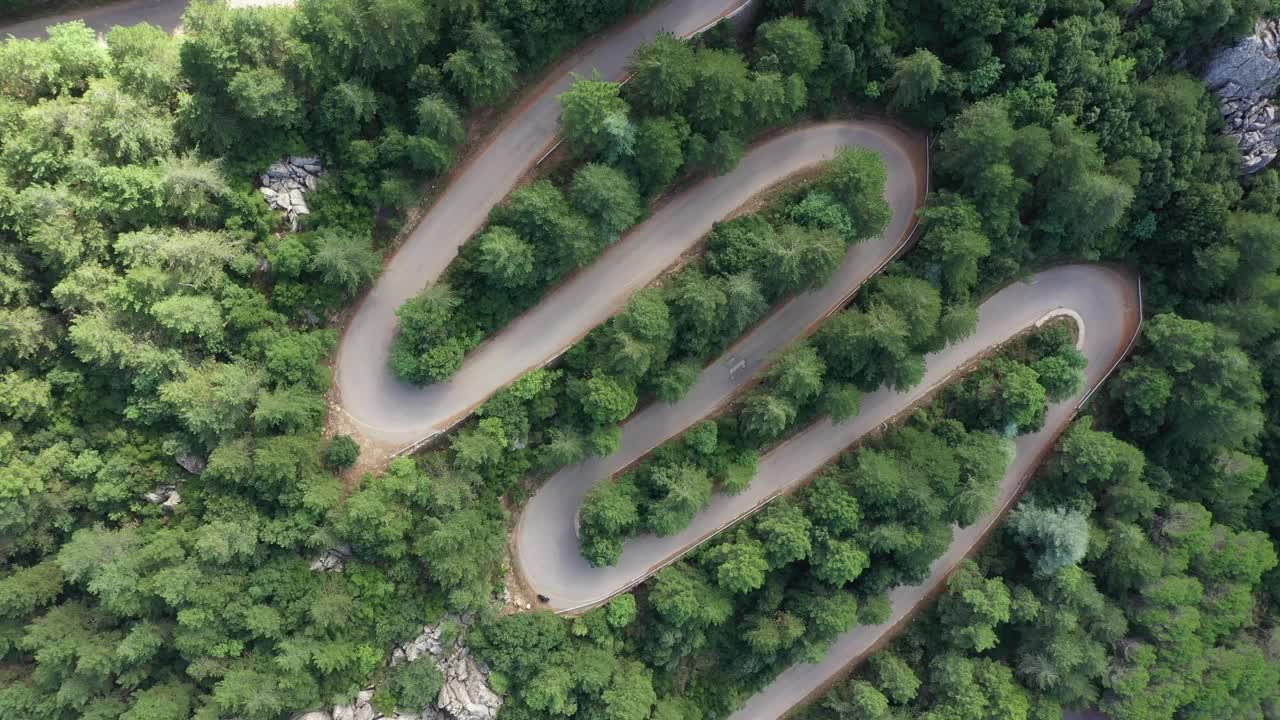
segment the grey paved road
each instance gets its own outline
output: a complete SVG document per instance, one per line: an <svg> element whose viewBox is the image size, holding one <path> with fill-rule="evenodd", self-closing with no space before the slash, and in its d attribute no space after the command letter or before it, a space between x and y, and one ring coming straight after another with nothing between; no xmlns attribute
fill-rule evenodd
<svg viewBox="0 0 1280 720"><path fill-rule="evenodd" d="M696 421L720 404L773 349L780 349L800 334L804 319L773 329L772 323L813 296L803 296L706 369L692 393L677 404L653 404L625 423L621 449L605 459L591 459L555 474L524 507L517 529L515 559L524 579L535 591L551 598L549 606L562 612L592 606L635 584L694 545L810 475L852 443L918 401L984 351L1016 335L1050 313L1069 314L1082 324L1083 351L1089 360L1088 387L1095 385L1130 341L1137 326L1137 298L1134 279L1115 269L1092 265L1072 265L1048 270L1001 290L980 306L978 330L969 338L927 357L926 376L916 388L905 392L879 391L866 395L859 415L836 427L823 420L761 459L758 475L748 490L736 496L717 495L710 508L697 516L689 529L670 537L642 536L627 543L617 566L592 569L578 552L575 524L576 512L590 486L636 460L651 448ZM1001 486L1011 493L1072 412L1079 397L1052 406L1043 432L1018 439L1018 456ZM953 550L966 551L977 530L995 519L995 514L958 534ZM728 370L740 358L750 358L747 367L730 380ZM875 263L866 263L864 272L870 275ZM938 566L946 569L949 555Z"/></svg>
<svg viewBox="0 0 1280 720"><path fill-rule="evenodd" d="M528 349L513 341L503 343L500 350L476 351L465 369L446 383L420 389L396 380L386 366L396 329L395 308L440 277L460 246L484 223L489 210L503 198L554 142L558 134L559 94L570 86L570 73L589 75L597 69L602 77L620 78L634 49L664 30L683 36L692 34L719 18L747 4L751 0L672 0L595 41L590 48L567 61L510 116L482 150L457 173L438 200L407 239L358 308L338 349L335 376L343 410L370 442L392 447L408 444L443 429L523 371L547 359L549 342ZM563 315L542 330L557 330L557 338L585 333L596 322L605 299L593 297L593 303L580 309L593 312L591 317L575 317L565 333ZM622 252L611 252L596 264L616 263ZM732 190L723 183L717 186L723 193ZM495 358L500 361L491 366L486 359Z"/></svg>
<svg viewBox="0 0 1280 720"><path fill-rule="evenodd" d="M46 16L6 25L0 23L0 39L10 35L20 38L44 37L47 26L81 18L91 28L103 34L116 25L131 25L143 22L151 23L171 32L177 27L189 0L127 0L127 1L92 7L51 16Z"/></svg>

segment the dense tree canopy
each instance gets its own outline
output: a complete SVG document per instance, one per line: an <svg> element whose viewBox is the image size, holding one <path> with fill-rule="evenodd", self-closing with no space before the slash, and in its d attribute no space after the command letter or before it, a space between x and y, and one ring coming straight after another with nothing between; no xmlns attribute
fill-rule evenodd
<svg viewBox="0 0 1280 720"><path fill-rule="evenodd" d="M54 26L44 41L0 41L0 715L38 720L175 718L273 720L334 702L376 683L380 711L415 711L434 700L442 678L429 661L388 665L389 651L445 610L470 613L466 645L490 666L507 717L699 720L723 717L788 664L818 659L840 631L887 618L886 591L922 578L953 532L988 510L1014 435L1040 427L1044 406L1078 392L1083 360L1061 327L1021 339L922 409L634 590L578 618L491 612L504 573L506 516L540 474L619 447L619 423L644 402L679 400L709 361L782 299L821 284L853 244L886 228L885 171L872 153L851 150L759 211L716 225L700 256L643 293L564 357L505 388L429 451L368 475L352 438L321 436L335 333L324 326L371 282L421 182L444 174L486 107L504 102L562 51L647 2L298 0L296 8L236 9L202 0L190 5L180 40L148 25L110 30L104 47L81 23ZM447 378L476 343L534 304L561 277L589 263L680 179L731 169L756 135L799 119L880 108L935 133L932 182L917 245L812 336L771 361L751 391L593 490L581 516L587 558L607 565L635 532L678 532L716 491L740 492L753 478L759 451L826 413L837 422L857 413L862 392L917 383L924 355L969 333L982 295L1051 261L1126 261L1142 272L1149 316L1134 355L1066 432L1020 506L900 639L871 658L809 711L814 718L1048 718L1080 706L1135 720L1270 716L1278 701L1277 638L1280 429L1280 172L1237 176L1238 149L1220 136L1216 102L1190 70L1268 9L1261 1L1123 3L769 1L748 36L715 29L691 44L661 35L635 53L627 85L584 77L561 99L572 158L501 202L443 279L403 307L394 369L419 383ZM267 163L296 152L320 153L330 169L299 232L287 232L250 183ZM312 571L317 553L350 544L341 572Z"/></svg>

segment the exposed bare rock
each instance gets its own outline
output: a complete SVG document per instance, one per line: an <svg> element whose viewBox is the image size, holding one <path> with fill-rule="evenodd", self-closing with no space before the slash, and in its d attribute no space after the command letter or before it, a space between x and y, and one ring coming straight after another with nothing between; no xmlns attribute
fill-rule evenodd
<svg viewBox="0 0 1280 720"><path fill-rule="evenodd" d="M352 704L335 706L330 720L446 720L494 720L503 701L487 684L489 669L472 656L461 640L470 617L465 615L426 626L420 636L392 650L391 666L413 661L432 662L440 669L444 682L435 707L427 707L416 713L397 713L387 717L380 713L371 704L374 688L368 688L358 693ZM460 630L450 642L445 643L444 630L446 623L456 623Z"/></svg>
<svg viewBox="0 0 1280 720"><path fill-rule="evenodd" d="M1225 132L1237 139L1243 156L1240 172L1247 174L1256 172L1268 166L1280 152L1280 125L1277 121L1277 107L1270 101L1280 84L1280 52L1277 47L1280 34L1280 18L1259 19L1254 33L1217 52L1206 67L1204 78L1207 85L1219 98L1221 111L1225 121Z"/></svg>
<svg viewBox="0 0 1280 720"><path fill-rule="evenodd" d="M175 462L185 470L194 475L200 475L204 470L206 466L206 460L198 456L187 453L175 455Z"/></svg>
<svg viewBox="0 0 1280 720"><path fill-rule="evenodd" d="M315 559L310 566L312 571L325 572L342 572L345 566L345 561L352 557L352 548L348 543L326 550Z"/></svg>
<svg viewBox="0 0 1280 720"><path fill-rule="evenodd" d="M462 643L461 638L465 633L459 632L454 640L446 645L443 638L445 622L455 622L465 627L469 618L462 617L427 626L418 637L393 650L391 662L392 666L427 658L435 662L441 671L444 681L436 707L445 714L434 716L424 713L421 720L432 720L436 717L458 720L494 720L503 701L487 684L489 670L483 663L474 658Z"/></svg>
<svg viewBox="0 0 1280 720"><path fill-rule="evenodd" d="M319 179L323 174L323 165L318 157L310 156L291 156L282 161L272 164L259 178L260 191L268 205L283 212L290 223L292 229L297 230L300 216L311 214L305 199L305 193L315 190Z"/></svg>
<svg viewBox="0 0 1280 720"><path fill-rule="evenodd" d="M178 491L176 489L171 492L161 505L162 511L167 514L171 514L176 511L177 506L181 503L182 499Z"/></svg>
<svg viewBox="0 0 1280 720"><path fill-rule="evenodd" d="M444 681L437 704L439 708L444 710L457 720L494 720L503 700L491 690L487 683L488 670L471 656L467 648L460 648L441 665Z"/></svg>
<svg viewBox="0 0 1280 720"><path fill-rule="evenodd" d="M143 499L150 504L161 505L167 502L169 498L177 493L176 486L171 484L158 485L154 490L143 495Z"/></svg>
<svg viewBox="0 0 1280 720"><path fill-rule="evenodd" d="M358 693L352 704L335 706L332 715L332 720L376 720L383 716L372 707L371 701L374 691L372 687Z"/></svg>
<svg viewBox="0 0 1280 720"><path fill-rule="evenodd" d="M1206 66L1204 77L1206 84L1215 92L1230 87L1230 96L1241 97L1252 95L1271 97L1280 85L1280 53L1277 49L1277 40L1280 35L1280 18L1265 18L1258 21L1253 34L1237 40L1235 44L1218 50Z"/></svg>

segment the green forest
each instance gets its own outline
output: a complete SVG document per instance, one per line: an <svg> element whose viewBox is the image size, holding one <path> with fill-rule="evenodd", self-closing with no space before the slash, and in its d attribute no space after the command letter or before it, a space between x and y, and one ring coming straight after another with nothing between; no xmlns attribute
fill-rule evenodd
<svg viewBox="0 0 1280 720"><path fill-rule="evenodd" d="M849 249L883 232L885 167L874 153L852 147L750 211L718 223L694 253L552 363L500 390L443 438L367 473L358 442L326 431L333 358L347 312L378 275L432 192L566 52L662 0L298 0L295 7L230 9L220 0L194 0L176 37L147 24L96 33L77 21L51 27L45 40L0 40L0 717L28 720L278 720L347 703L368 687L377 713L419 716L447 681L431 659L396 656L429 622L486 666L501 720L711 720L725 718L790 665L820 659L842 631L886 621L892 588L921 581L955 534L989 509L1018 435L1041 429L1046 406L1079 391L1084 367L1073 322L1055 322L1008 343L891 427L847 451L812 479L602 606L570 618L506 603L510 529L524 502L555 471L618 449L622 423L642 406L683 398L708 364L788 298L825 283ZM1020 502L903 631L799 713L808 720L1057 720L1064 709L1097 709L1114 720L1280 719L1280 169L1241 174L1241 152L1200 74L1212 53L1280 11L1270 0L758 0L754 18L685 40L660 34L632 55L630 80L580 76L559 99L564 146L549 167L508 195L435 284L401 307L391 370L418 385L448 379L467 354L693 182L731 169L755 142L809 121L875 115L930 133L932 177L914 245L811 334L774 358L747 392L592 489L581 515L582 554L595 566L615 564L628 537L678 533L714 496L748 487L764 454L819 419L855 417L864 393L918 384L925 355L971 334L980 302L1002 286L1064 261L1103 261L1139 271L1147 315L1137 347L1061 436ZM297 231L264 201L255 180L270 165L292 155L322 157L326 168Z"/></svg>

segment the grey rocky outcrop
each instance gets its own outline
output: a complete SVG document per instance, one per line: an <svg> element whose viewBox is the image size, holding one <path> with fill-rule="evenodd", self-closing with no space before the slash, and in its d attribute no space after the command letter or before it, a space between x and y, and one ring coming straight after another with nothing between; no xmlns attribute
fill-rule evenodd
<svg viewBox="0 0 1280 720"><path fill-rule="evenodd" d="M204 459L192 454L184 453L175 456L175 462L185 470L194 475L200 475L204 470L207 464Z"/></svg>
<svg viewBox="0 0 1280 720"><path fill-rule="evenodd" d="M1242 38L1232 45L1218 50L1205 68L1204 79L1209 89L1217 95L1226 125L1225 132L1235 138L1240 146L1243 157L1241 172L1246 174L1256 172L1268 166L1280 152L1280 124L1276 106L1271 99L1280 85L1280 18L1259 19L1252 35Z"/></svg>
<svg viewBox="0 0 1280 720"><path fill-rule="evenodd" d="M426 626L419 636L393 650L391 661L392 666L415 661L434 662L441 671L443 683L436 705L411 714L400 713L387 716L380 713L370 704L375 689L369 688L359 693L350 705L335 706L330 720L494 720L503 700L487 685L488 667L472 656L461 640L463 632L456 633L457 637L446 644L444 636L445 624L452 622L464 627L467 620L465 616Z"/></svg>
<svg viewBox="0 0 1280 720"><path fill-rule="evenodd" d="M345 566L345 561L352 557L352 548L348 543L324 550L313 562L310 567L312 571L323 572L342 572Z"/></svg>
<svg viewBox="0 0 1280 720"><path fill-rule="evenodd" d="M425 656L431 658L441 670L444 682L436 706L454 720L493 720L503 700L487 685L488 668L474 657L461 641L462 632L447 646L443 639L445 622L426 626L418 637L393 651L391 665L418 660ZM465 627L466 617L454 620Z"/></svg>
<svg viewBox="0 0 1280 720"><path fill-rule="evenodd" d="M292 156L283 161L272 164L259 178L259 189L267 203L273 208L284 212L293 230L297 230L300 217L311 213L305 198L306 193L315 189L324 171L320 158L312 156Z"/></svg>
<svg viewBox="0 0 1280 720"><path fill-rule="evenodd" d="M167 514L173 513L182 500L176 486L171 484L158 485L154 490L143 495L143 499L150 504L160 505L162 510Z"/></svg>

